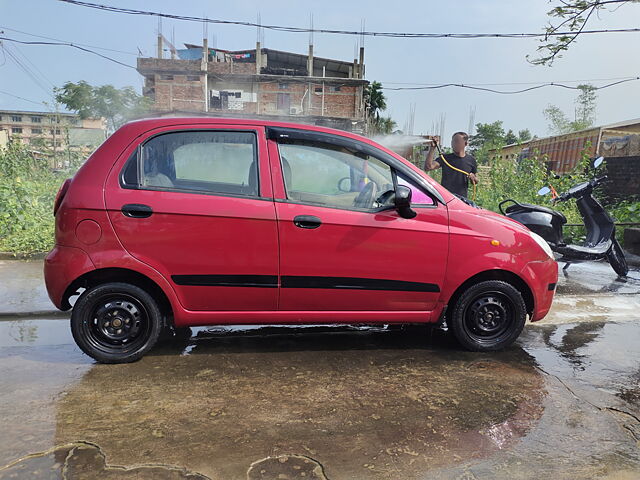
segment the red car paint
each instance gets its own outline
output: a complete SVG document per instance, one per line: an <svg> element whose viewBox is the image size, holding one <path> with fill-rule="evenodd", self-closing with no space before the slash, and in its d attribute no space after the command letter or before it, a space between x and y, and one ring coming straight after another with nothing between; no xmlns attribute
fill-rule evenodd
<svg viewBox="0 0 640 480"><path fill-rule="evenodd" d="M58 309L70 309L69 300L87 277L117 279L131 275L165 295L176 327L219 324L388 323L437 322L460 287L485 279L506 279L518 287L525 298L531 321L540 320L549 312L557 279L557 265L533 239L525 227L503 216L465 204L404 158L362 136L321 127L254 120L203 118L160 118L130 122L114 133L91 156L59 195L56 214L56 244L45 260L45 278L49 296ZM443 201L419 210L415 219L402 218L395 209L366 212L287 201L277 142L267 137L268 128L290 128L327 134L365 144L401 163L401 168L421 176ZM124 188L119 179L126 162L141 144L158 133L191 130L254 131L257 140L260 198ZM126 204L151 205L154 214L146 218L130 218L120 210ZM323 221L316 229L297 228L292 219L300 215L314 215Z"/></svg>

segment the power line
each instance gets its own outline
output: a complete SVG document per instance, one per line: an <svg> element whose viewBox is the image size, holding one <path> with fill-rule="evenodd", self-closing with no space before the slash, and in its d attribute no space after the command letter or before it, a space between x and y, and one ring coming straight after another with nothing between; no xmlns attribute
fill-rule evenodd
<svg viewBox="0 0 640 480"><path fill-rule="evenodd" d="M55 87L55 86L47 76L38 68L36 64L29 59L15 44L11 44L12 48L21 55L21 57L25 59L33 68L33 73L37 72L41 78L48 82L51 87Z"/></svg>
<svg viewBox="0 0 640 480"><path fill-rule="evenodd" d="M579 90L579 86L572 86L561 83L549 82L518 90L513 90L509 91L493 89L474 85L450 83L437 85L409 87L381 87L385 90L394 91L404 91L408 90L412 91L421 90L432 90L450 87L454 87L475 90L505 95L518 94L527 92L547 87L556 87L574 90ZM640 76L636 77L631 77L594 88L594 90L601 90L615 86L624 83L640 80Z"/></svg>
<svg viewBox="0 0 640 480"><path fill-rule="evenodd" d="M27 66L23 64L21 60L14 55L9 49L5 49L5 53L11 58L18 67L21 70L39 87L49 95L51 92L36 76Z"/></svg>
<svg viewBox="0 0 640 480"><path fill-rule="evenodd" d="M601 78L589 79L566 80L562 80L546 83L584 83L602 81L614 81L632 78L634 77L626 76L624 77ZM469 83L465 85L480 86L501 86L524 85L537 85L541 82L498 82L494 83ZM378 81L384 85L399 85L422 86L432 86L443 85L440 83L431 83L409 82L391 82L380 80Z"/></svg>
<svg viewBox="0 0 640 480"><path fill-rule="evenodd" d="M131 9L93 3L77 0L58 0L65 3L116 13L145 16L153 16L177 20L218 24L256 27L278 31L297 33L318 33L348 35L401 38L453 38L460 39L483 38L544 38L560 36L575 35L577 32L513 33L412 33L400 32L360 31L325 29L308 28L274 25L266 25L252 22L211 19L202 17L179 15L150 11ZM613 33L640 33L640 28L627 28L625 29L582 30L579 35L590 34Z"/></svg>
<svg viewBox="0 0 640 480"><path fill-rule="evenodd" d="M119 65L130 68L135 70L136 67L124 63L100 53L73 43L63 42L55 42L33 41L25 41L4 37L0 37L0 40L3 40L28 45L44 45L63 46L67 46L75 48L80 50L86 52L96 55Z"/></svg>
<svg viewBox="0 0 640 480"><path fill-rule="evenodd" d="M0 26L0 30L5 30L44 39L48 40L52 40L57 42L68 43L74 43L75 45L84 46L84 47L125 54L129 55L138 56L138 53L136 53L120 50L86 44L74 42L70 42L65 40L31 33L27 32L6 27Z"/></svg>
<svg viewBox="0 0 640 480"><path fill-rule="evenodd" d="M25 97L18 96L8 92L2 91L0 91L0 94L2 94L17 98L28 102L40 105L47 104L44 102L38 102L24 98Z"/></svg>

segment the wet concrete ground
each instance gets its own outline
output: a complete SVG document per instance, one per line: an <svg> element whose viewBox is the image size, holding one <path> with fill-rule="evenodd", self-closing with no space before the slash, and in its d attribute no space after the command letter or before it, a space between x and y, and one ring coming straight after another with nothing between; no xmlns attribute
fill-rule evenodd
<svg viewBox="0 0 640 480"><path fill-rule="evenodd" d="M100 366L81 353L72 340L66 319L51 315L37 288L38 261L24 266L0 264L0 304L13 307L0 315L0 478L137 479L443 479L595 478L640 479L640 272L634 270L626 281L618 280L607 265L573 265L560 281L554 309L543 322L528 326L516 344L504 352L480 354L461 351L445 332L414 326L396 330L381 327L233 328L196 329L191 339L161 345L136 364ZM31 271L35 292L22 297L3 280L12 276L10 269ZM20 309L36 313L16 316ZM2 304L6 294L17 297Z"/></svg>

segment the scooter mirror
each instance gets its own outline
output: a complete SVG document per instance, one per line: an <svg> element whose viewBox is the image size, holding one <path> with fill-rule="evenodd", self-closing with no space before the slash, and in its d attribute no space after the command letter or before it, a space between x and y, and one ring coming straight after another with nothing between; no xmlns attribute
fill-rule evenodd
<svg viewBox="0 0 640 480"><path fill-rule="evenodd" d="M549 194L551 191L549 187L547 186L543 187L536 193L541 196Z"/></svg>
<svg viewBox="0 0 640 480"><path fill-rule="evenodd" d="M604 157L601 156L595 159L593 164L594 168L598 168L603 162L604 161Z"/></svg>

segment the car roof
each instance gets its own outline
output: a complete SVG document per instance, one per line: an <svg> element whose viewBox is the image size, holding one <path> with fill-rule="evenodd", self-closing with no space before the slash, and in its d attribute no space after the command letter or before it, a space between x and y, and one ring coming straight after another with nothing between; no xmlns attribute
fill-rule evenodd
<svg viewBox="0 0 640 480"><path fill-rule="evenodd" d="M217 124L230 125L262 126L269 127L294 128L339 135L352 138L378 146L377 144L366 137L343 130L309 124L292 122L273 121L255 118L212 117L204 116L169 116L167 117L160 117L144 118L131 121L121 127L132 127L152 129L175 125L192 124L217 125Z"/></svg>

